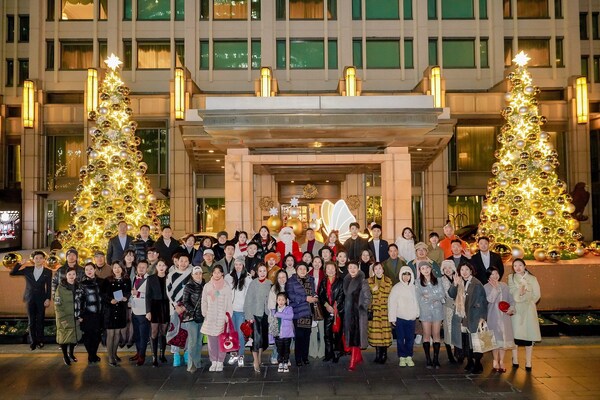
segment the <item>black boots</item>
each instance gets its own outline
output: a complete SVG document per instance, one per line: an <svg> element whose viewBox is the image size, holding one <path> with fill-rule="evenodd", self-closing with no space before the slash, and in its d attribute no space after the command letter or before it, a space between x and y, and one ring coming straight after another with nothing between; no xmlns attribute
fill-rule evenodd
<svg viewBox="0 0 600 400"><path fill-rule="evenodd" d="M423 342L422 346L423 346L424 351L426 359L426 368L430 369L434 367L433 366L431 359L430 352L430 342L426 341L428 342Z"/></svg>
<svg viewBox="0 0 600 400"><path fill-rule="evenodd" d="M456 364L457 362L453 355L451 345L447 344L445 344L445 346L450 364Z"/></svg>
<svg viewBox="0 0 600 400"><path fill-rule="evenodd" d="M76 362L78 361L74 354L74 349L76 345L77 344L72 343L68 345L69 347L69 357L71 361Z"/></svg>
<svg viewBox="0 0 600 400"><path fill-rule="evenodd" d="M439 369L441 366L439 362L440 343L438 342L434 342L433 345L434 352L433 361L433 365L435 369Z"/></svg>
<svg viewBox="0 0 600 400"><path fill-rule="evenodd" d="M381 357L381 347L375 347L376 355L374 361L376 363L380 363Z"/></svg>
<svg viewBox="0 0 600 400"><path fill-rule="evenodd" d="M483 354L481 353L473 353L474 361L474 365L471 371L472 374L481 374L483 371L483 367L481 363L481 361Z"/></svg>
<svg viewBox="0 0 600 400"><path fill-rule="evenodd" d="M158 367L159 363L158 362L158 337L156 338L151 338L151 347L153 356L152 359L152 363L153 367Z"/></svg>
<svg viewBox="0 0 600 400"><path fill-rule="evenodd" d="M65 365L69 366L71 365L71 361L67 351L68 351L68 344L62 344L60 345L63 355L63 360L65 364Z"/></svg>
<svg viewBox="0 0 600 400"><path fill-rule="evenodd" d="M167 343L166 336L160 336L160 360L162 363L166 363L167 361L165 354Z"/></svg>
<svg viewBox="0 0 600 400"><path fill-rule="evenodd" d="M381 347L381 355L380 362L381 364L385 364L387 360L387 352L388 348L386 347Z"/></svg>

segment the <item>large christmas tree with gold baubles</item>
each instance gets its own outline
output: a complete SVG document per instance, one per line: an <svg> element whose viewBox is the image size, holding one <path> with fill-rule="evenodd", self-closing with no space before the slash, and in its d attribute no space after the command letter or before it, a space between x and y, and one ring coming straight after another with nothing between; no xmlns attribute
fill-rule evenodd
<svg viewBox="0 0 600 400"><path fill-rule="evenodd" d="M575 208L567 191L566 183L557 178L556 169L559 165L557 152L553 147L549 133L541 128L547 119L539 114L537 97L539 90L533 83L532 78L527 68L528 57L522 52L515 57L516 69L507 76L511 89L504 97L508 104L501 113L507 122L502 127L497 139L501 146L495 153L496 161L491 168L493 177L489 179L486 197L483 206L478 234L488 236L498 250L512 253L513 257L534 257L538 260L556 261L561 257L569 257L580 252L579 242L581 235L577 230L579 222L570 215Z"/></svg>
<svg viewBox="0 0 600 400"><path fill-rule="evenodd" d="M78 249L81 260L89 259L95 250L106 251L108 240L117 234L117 225L121 220L127 223L130 232L138 232L140 227L146 223L157 233L159 222L156 213L156 198L153 194L149 181L145 175L147 164L143 162L142 153L137 148L140 144L140 138L134 135L138 124L130 119L132 112L130 105L129 90L121 79L119 69L121 61L113 54L105 61L108 69L100 90L100 103L97 111L91 111L88 116L91 121L95 121L95 127L90 128L91 146L88 150L89 164L80 169L80 181L74 198L71 202L71 211L72 221L67 230L63 232L61 241L64 249L72 247Z"/></svg>

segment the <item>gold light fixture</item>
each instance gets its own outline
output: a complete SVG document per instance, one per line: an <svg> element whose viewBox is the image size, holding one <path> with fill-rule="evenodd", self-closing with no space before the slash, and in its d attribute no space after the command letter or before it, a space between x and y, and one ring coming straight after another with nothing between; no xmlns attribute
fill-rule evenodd
<svg viewBox="0 0 600 400"><path fill-rule="evenodd" d="M270 67L261 67L260 72L260 90L259 97L272 97L272 71Z"/></svg>
<svg viewBox="0 0 600 400"><path fill-rule="evenodd" d="M91 111L95 111L98 107L98 73L97 69L93 68L88 68L87 75L86 100L86 109L88 116Z"/></svg>
<svg viewBox="0 0 600 400"><path fill-rule="evenodd" d="M26 128L34 128L35 112L35 91L34 82L31 80L25 80L23 88L23 101L22 110L23 126Z"/></svg>
<svg viewBox="0 0 600 400"><path fill-rule="evenodd" d="M588 97L587 82L586 77L580 77L576 79L576 103L577 123L583 124L588 122L589 109L588 111Z"/></svg>
<svg viewBox="0 0 600 400"><path fill-rule="evenodd" d="M345 83L345 96L358 96L357 89L356 68L353 66L345 67L344 73Z"/></svg>
<svg viewBox="0 0 600 400"><path fill-rule="evenodd" d="M438 66L432 66L430 72L430 92L429 94L433 96L434 100L434 108L440 108L444 107L442 88L441 75L441 68Z"/></svg>
<svg viewBox="0 0 600 400"><path fill-rule="evenodd" d="M175 85L174 89L175 95L175 120L183 120L185 117L185 73L183 68L179 67L175 69Z"/></svg>

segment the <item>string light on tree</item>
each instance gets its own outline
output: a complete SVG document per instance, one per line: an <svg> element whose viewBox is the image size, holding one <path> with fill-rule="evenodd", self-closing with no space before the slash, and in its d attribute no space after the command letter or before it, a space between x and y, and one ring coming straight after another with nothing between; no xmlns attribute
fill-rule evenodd
<svg viewBox="0 0 600 400"><path fill-rule="evenodd" d="M80 169L80 181L74 198L71 202L71 223L62 236L61 241L64 248L76 247L82 260L90 259L94 251L106 249L109 238L116 235L118 221L125 220L128 224L128 230L136 232L144 224L151 226L157 235L159 222L156 213L156 198L152 191L149 180L145 175L148 167L138 149L141 141L135 134L138 124L129 117L134 113L130 106L129 90L121 79L119 69L122 63L113 53L105 60L108 70L100 91L100 103L97 110L89 112L88 118L97 124L89 130L92 145L87 151L89 163Z"/></svg>
<svg viewBox="0 0 600 400"><path fill-rule="evenodd" d="M541 128L546 122L546 118L538 114L538 102L536 97L540 90L534 86L531 76L527 69L529 58L524 52L520 52L513 60L516 65L516 70L508 75L511 86L511 91L504 96L508 104L502 111L502 115L506 121L497 138L502 147L494 153L497 160L492 167L492 177L488 182L487 194L483 206L479 228L479 235L485 235L500 248L510 248L513 257L534 257L539 260L556 261L562 257L574 257L580 244L579 222L570 215L575 208L567 191L566 184L557 177L556 169L559 165L557 152L552 146L550 134Z"/></svg>

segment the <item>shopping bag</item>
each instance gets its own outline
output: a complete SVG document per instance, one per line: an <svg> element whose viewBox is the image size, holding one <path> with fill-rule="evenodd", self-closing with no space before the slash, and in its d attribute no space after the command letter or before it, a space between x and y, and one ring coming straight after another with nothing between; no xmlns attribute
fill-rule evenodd
<svg viewBox="0 0 600 400"><path fill-rule="evenodd" d="M237 332L234 328L233 322L230 314L226 313L227 320L225 323L223 332L219 336L219 345L221 352L229 352L238 351L240 347L239 340L239 336Z"/></svg>
<svg viewBox="0 0 600 400"><path fill-rule="evenodd" d="M473 352L482 353L490 351L498 348L495 337L493 331L489 330L486 322L482 320L479 324L477 331L471 334L471 340Z"/></svg>
<svg viewBox="0 0 600 400"><path fill-rule="evenodd" d="M182 327L182 316L178 314L172 314L170 321L169 328L166 335L167 344L181 348L185 348L188 335L187 330Z"/></svg>
<svg viewBox="0 0 600 400"><path fill-rule="evenodd" d="M253 322L251 321L245 321L240 325L240 329L244 335L246 341L253 336Z"/></svg>

